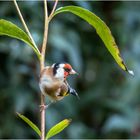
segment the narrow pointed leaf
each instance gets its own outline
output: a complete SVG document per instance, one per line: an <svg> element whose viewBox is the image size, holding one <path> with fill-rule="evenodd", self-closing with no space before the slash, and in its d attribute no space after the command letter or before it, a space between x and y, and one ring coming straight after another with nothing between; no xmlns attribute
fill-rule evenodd
<svg viewBox="0 0 140 140"><path fill-rule="evenodd" d="M97 33L100 37L104 43L106 47L111 54L114 58L115 60L122 69L128 72L133 75L133 71L128 70L122 58L121 57L119 50L113 37L110 30L106 24L97 16L93 13L88 10L81 7L75 6L64 6L66 7L62 7L56 10L54 14L53 13L52 17L60 13L65 12L70 12L80 17L87 22L93 27L95 28Z"/></svg>
<svg viewBox="0 0 140 140"><path fill-rule="evenodd" d="M72 119L66 119L62 121L57 124L50 129L46 135L46 139L48 139L59 133L63 130L70 124L71 120Z"/></svg>
<svg viewBox="0 0 140 140"><path fill-rule="evenodd" d="M29 36L20 28L11 22L8 21L3 19L0 19L0 36L3 35L4 35L18 39L24 42L30 46L34 51L38 57L39 59L40 57L40 52L36 46L34 46Z"/></svg>
<svg viewBox="0 0 140 140"><path fill-rule="evenodd" d="M18 113L17 114L18 116L30 126L39 136L41 136L41 132L37 126L31 121L26 117L25 116Z"/></svg>

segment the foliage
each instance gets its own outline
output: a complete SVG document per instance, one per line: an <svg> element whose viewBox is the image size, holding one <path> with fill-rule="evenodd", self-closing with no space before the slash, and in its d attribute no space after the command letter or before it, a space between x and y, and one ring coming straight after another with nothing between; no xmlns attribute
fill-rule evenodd
<svg viewBox="0 0 140 140"><path fill-rule="evenodd" d="M128 71L121 57L118 49L113 37L112 36L110 31L106 24L98 17L94 14L87 10L83 8L74 6L66 6L68 7L59 8L52 16L53 18L53 16L62 12L66 12L69 11L81 17L82 18L94 27L101 38L105 44L107 48L114 58L119 65L122 69L127 71L131 74L133 74L133 72L132 71ZM0 19L0 35L5 35L19 39L25 42L31 46L39 58L40 58L40 53L37 47L35 46L34 45L30 37L25 33L18 27L12 23L8 21ZM46 140L47 139L61 132L64 128L68 126L70 122L70 120L65 119L65 120L61 122L49 130L49 131L46 136ZM39 136L41 136L41 132L37 126L25 116L18 113L17 113L19 117L27 123Z"/></svg>
<svg viewBox="0 0 140 140"><path fill-rule="evenodd" d="M62 131L70 124L71 120L72 119L66 119L60 122L54 126L48 131L46 135L46 139L48 139L54 136Z"/></svg>
<svg viewBox="0 0 140 140"><path fill-rule="evenodd" d="M62 131L70 124L71 120L72 119L66 119L60 122L54 126L48 131L46 135L46 139L48 139L54 136ZM30 120L26 117L25 116L18 113L16 114L31 127L39 136L40 137L41 136L41 132L37 126Z"/></svg>
<svg viewBox="0 0 140 140"><path fill-rule="evenodd" d="M65 6L67 7L62 7L56 10L56 11L53 16L54 16L60 13L65 12L70 12L80 17L86 21L90 24L95 28L97 33L100 37L104 43L108 50L114 58L120 67L124 70L129 72L133 74L133 72L128 70L122 59L118 48L112 35L110 30L104 22L97 16L93 13L89 11L88 10L81 7L75 6Z"/></svg>
<svg viewBox="0 0 140 140"><path fill-rule="evenodd" d="M139 13L139 2L86 2L70 1L68 2L60 2L58 6L73 5L82 6L95 13L105 21L110 28L123 55L129 67L133 67L137 76L134 78L127 76L121 71L116 69L117 67L112 60L105 49L101 47L102 45L94 30L84 22L69 14L61 16L57 16L50 24L49 45L47 52L47 60L46 64L51 64L57 60L70 62L80 74L80 79L69 79L72 86L75 87L80 95L81 100L79 101L69 96L62 101L50 107L47 113L47 120L46 125L48 129L56 122L68 116L73 116L73 124L55 138L127 138L139 138L140 134L139 129L139 103L139 81L140 83L139 70ZM27 47L20 47L26 45L21 42L0 36L0 59L1 57L0 70L0 99L1 103L0 110L1 111L0 118L1 129L0 134L0 138L37 138L27 125L23 125L14 117L13 112L17 111L22 112L32 120L35 124L39 125L39 114L35 113L40 111L38 106L40 97L38 84L36 79L38 79L38 70L37 64L33 56L33 52ZM42 3L33 1L31 2L19 2L24 13L34 38L39 46L41 46L43 25L42 12L37 12L42 10ZM15 23L20 27L21 24L12 6L12 2L5 2L1 2L0 17L6 17L6 19ZM52 6L51 1L49 4L50 10ZM71 18L64 18L68 16Z"/></svg>
<svg viewBox="0 0 140 140"><path fill-rule="evenodd" d="M39 59L40 57L40 53L37 47L34 46L31 40L27 34L20 28L18 27L14 24L8 21L1 19L0 22L0 35L6 35L11 37L16 38L23 41L28 44L28 45L32 47L32 48L35 52L37 55Z"/></svg>
<svg viewBox="0 0 140 140"><path fill-rule="evenodd" d="M16 114L29 125L39 136L41 136L41 132L37 126L31 121L26 117L25 116L18 113Z"/></svg>

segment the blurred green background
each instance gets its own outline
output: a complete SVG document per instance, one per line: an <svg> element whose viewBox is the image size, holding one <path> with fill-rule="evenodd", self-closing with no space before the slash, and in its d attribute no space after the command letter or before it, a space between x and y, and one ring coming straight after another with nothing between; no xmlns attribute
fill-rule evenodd
<svg viewBox="0 0 140 140"><path fill-rule="evenodd" d="M140 138L140 73L139 75L140 66L139 62L140 56L140 2L104 2L82 1L60 1L58 7L66 5L74 5L81 6L88 9L96 14L102 19L103 19L110 28L115 39L118 45L122 55L127 65L130 69L134 70L135 76L133 77L121 70L107 50L93 28L87 23L74 15L67 13L59 14L50 22L49 35L46 58L46 65L52 65L53 63L62 61L69 62L80 75L79 77L74 76L69 78L70 85L76 89L80 96L80 100L77 100L74 96L69 96L53 105L49 107L46 113L46 124L47 130L60 121L66 118L72 118L72 122L70 126L54 138L84 138ZM39 62L30 47L20 41L3 36L0 36L0 138L39 138L31 128L16 116L16 111L26 116L39 126L40 126L40 114L39 110L40 98L40 92L38 84L39 72ZM43 13L43 1L20 1L19 5L30 30L39 47L41 46L43 31L44 16ZM12 21L14 23L23 28L15 9L13 2L7 1L0 1L0 18ZM49 14L54 2L48 1Z"/></svg>

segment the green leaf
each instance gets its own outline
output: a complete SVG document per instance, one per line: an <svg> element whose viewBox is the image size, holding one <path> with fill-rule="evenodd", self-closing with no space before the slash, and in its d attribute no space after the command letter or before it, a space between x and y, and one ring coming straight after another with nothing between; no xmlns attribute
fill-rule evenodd
<svg viewBox="0 0 140 140"><path fill-rule="evenodd" d="M24 42L30 46L34 51L38 57L39 59L40 57L40 52L36 46L34 46L29 36L20 28L11 22L8 21L3 19L0 19L0 35L4 35L18 39Z"/></svg>
<svg viewBox="0 0 140 140"><path fill-rule="evenodd" d="M46 135L46 139L48 139L59 133L63 130L70 124L71 120L72 119L66 119L62 121L57 124L50 129Z"/></svg>
<svg viewBox="0 0 140 140"><path fill-rule="evenodd" d="M18 113L16 114L29 125L39 136L41 136L41 132L37 126L31 121L26 117L25 116Z"/></svg>
<svg viewBox="0 0 140 140"><path fill-rule="evenodd" d="M110 30L106 24L97 16L93 13L89 11L88 10L81 7L75 6L64 6L66 7L62 7L56 10L52 16L52 17L60 13L65 12L70 12L82 18L83 19L96 29L97 34L98 34L104 43L106 47L111 54L114 58L115 60L122 69L128 72L133 75L133 71L128 70L122 58L121 57L119 50L112 35Z"/></svg>

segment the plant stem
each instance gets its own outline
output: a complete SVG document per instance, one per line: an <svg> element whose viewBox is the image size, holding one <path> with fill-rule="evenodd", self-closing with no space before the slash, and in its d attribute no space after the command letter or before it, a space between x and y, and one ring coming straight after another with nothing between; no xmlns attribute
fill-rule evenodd
<svg viewBox="0 0 140 140"><path fill-rule="evenodd" d="M44 31L44 35L42 47L41 52L40 68L40 72L44 69L45 57L46 48L48 35L48 15L47 4L47 0L44 0L44 10L45 16ZM41 113L41 140L44 140L45 138L45 123L46 125L45 120L45 108L42 108ZM41 95L41 106L44 106L45 104L45 97L42 93Z"/></svg>
<svg viewBox="0 0 140 140"><path fill-rule="evenodd" d="M28 28L25 22L20 10L18 5L16 1L17 0L13 0L15 6L19 15L21 21L24 27L32 42L35 47L37 48L37 46Z"/></svg>
<svg viewBox="0 0 140 140"><path fill-rule="evenodd" d="M49 16L48 20L50 21L52 18L53 14L55 11L58 1L59 0L55 0L55 2L52 10L50 15Z"/></svg>
<svg viewBox="0 0 140 140"><path fill-rule="evenodd" d="M45 60L45 55L47 42L48 36L48 30L49 22L51 19L56 8L58 1L59 0L55 0L55 5L54 3L53 9L49 17L48 16L47 1L48 0L44 0L44 9L45 17L44 30L44 34L42 46L41 52L40 65L40 74L41 72L44 68ZM21 13L17 3L16 0L13 0L14 3L18 13L21 21L24 27L32 42L34 46L38 49L33 38L32 37L32 36L27 26ZM41 112L41 140L44 140L45 138L45 123L46 125L45 120L45 107L42 107ZM42 93L41 96L41 106L45 106L45 97Z"/></svg>
<svg viewBox="0 0 140 140"><path fill-rule="evenodd" d="M44 64L45 60L44 62L45 58L46 46L47 42L48 32L48 15L47 4L47 0L44 0L44 9L45 17L44 30L44 35L42 47L41 52L41 72L44 68Z"/></svg>

